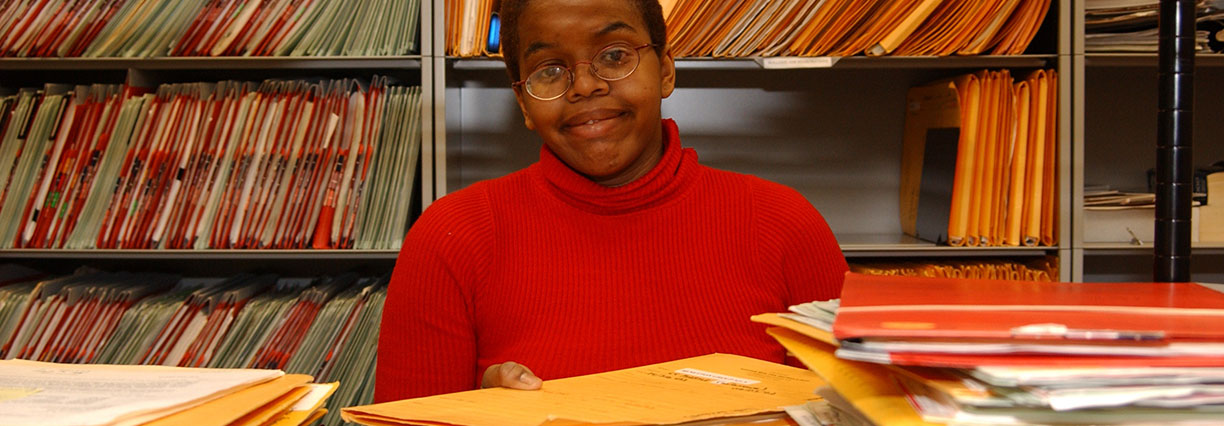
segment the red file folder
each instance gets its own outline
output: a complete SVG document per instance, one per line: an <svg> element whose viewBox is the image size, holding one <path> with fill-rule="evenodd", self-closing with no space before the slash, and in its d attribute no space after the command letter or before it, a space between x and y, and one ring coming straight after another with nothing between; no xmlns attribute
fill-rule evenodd
<svg viewBox="0 0 1224 426"><path fill-rule="evenodd" d="M840 308L832 330L837 339L978 339L1012 341L1021 340L1082 343L1086 341L1116 344L1129 342L1148 345L1175 342L1224 342L1224 293L1207 285L1192 283L1061 283L877 276L846 273Z"/></svg>

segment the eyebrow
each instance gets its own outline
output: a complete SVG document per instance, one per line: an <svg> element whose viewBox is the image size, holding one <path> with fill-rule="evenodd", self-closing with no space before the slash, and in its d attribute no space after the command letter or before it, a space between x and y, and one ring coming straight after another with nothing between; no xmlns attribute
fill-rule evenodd
<svg viewBox="0 0 1224 426"><path fill-rule="evenodd" d="M616 21L606 26L595 34L595 36L603 36L614 32L626 30L633 31L634 27L623 21ZM540 50L556 47L557 45L553 43L539 42L533 42L523 51L522 56L524 58L528 57L532 54Z"/></svg>
<svg viewBox="0 0 1224 426"><path fill-rule="evenodd" d="M601 36L620 30L628 30L633 32L634 28L628 24L622 21L616 21L603 28L603 29L596 33L597 36Z"/></svg>

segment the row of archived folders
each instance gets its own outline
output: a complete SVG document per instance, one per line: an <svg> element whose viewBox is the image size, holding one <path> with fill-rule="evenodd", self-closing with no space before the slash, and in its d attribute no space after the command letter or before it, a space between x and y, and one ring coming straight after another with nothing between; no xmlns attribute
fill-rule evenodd
<svg viewBox="0 0 1224 426"><path fill-rule="evenodd" d="M1054 246L1058 232L1058 73L1052 70L1037 70L1015 78L1009 70L984 70L912 88L908 91L900 188L901 221L904 232L927 240L955 246Z"/></svg>
<svg viewBox="0 0 1224 426"><path fill-rule="evenodd" d="M398 249L408 226L421 139L420 88L391 84L386 77L376 77L368 81L349 80L236 82L165 84L153 91L124 85L58 86L24 89L0 99L0 182L6 189L0 201L0 248L247 249Z"/></svg>
<svg viewBox="0 0 1224 426"><path fill-rule="evenodd" d="M329 414L322 424L336 424L340 408L372 402L379 325L387 286L387 277L365 277L352 274L307 278L295 278L247 274L214 279L184 278L172 275L81 270L66 276L46 276L25 268L0 265L0 358L75 364L155 365L187 367L272 369L313 376L318 383L339 382L339 387L328 402Z"/></svg>
<svg viewBox="0 0 1224 426"><path fill-rule="evenodd" d="M145 57L168 56L373 56L404 55L418 50L420 0L345 1L337 0L33 0L0 2L0 57Z"/></svg>
<svg viewBox="0 0 1224 426"><path fill-rule="evenodd" d="M1025 52L1045 20L1051 5L1051 0L917 0L909 1L875 0L755 0L747 1L663 0L661 4L667 27L667 39L674 55L681 57L813 56L894 55L917 56L976 55L980 54L1015 55ZM465 57L498 54L498 0L446 0L446 54Z"/></svg>

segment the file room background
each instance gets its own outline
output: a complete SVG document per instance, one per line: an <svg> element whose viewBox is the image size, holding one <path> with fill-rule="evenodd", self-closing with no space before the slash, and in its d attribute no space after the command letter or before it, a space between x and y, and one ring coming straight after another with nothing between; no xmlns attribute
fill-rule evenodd
<svg viewBox="0 0 1224 426"><path fill-rule="evenodd" d="M1057 265L1056 279L1067 281L1151 281L1151 243L1085 241L1084 191L1105 185L1125 190L1145 190L1156 152L1157 61L1154 52L1099 52L1086 49L1085 2L1052 0L1038 32L1022 55L986 55L843 57L828 68L764 69L750 58L678 57L677 90L663 105L663 115L675 119L687 145L696 148L703 164L771 179L799 190L826 217L851 264L995 261L1029 262L1049 258ZM125 83L155 90L160 85L192 82L363 79L367 87L373 76L386 76L392 86L419 87L420 99L412 125L420 144L410 177L408 213L401 217L403 228L435 199L484 179L498 177L531 164L538 158L540 141L524 126L501 61L482 55L458 55L450 45L457 36L476 32L448 25L447 8L463 5L472 10L488 0L402 0L390 3L414 17L404 22L410 42L398 51L363 51L356 49L317 50L312 56L168 56L158 53L106 54L101 57L22 57L11 51L0 52L0 96L15 95L20 88L42 88L49 83L80 85ZM1057 70L1056 237L1052 246L948 247L904 235L900 218L902 144L908 88L985 69L1010 71L1017 78L1037 69ZM161 272L216 281L243 273L272 274L304 281L351 272L374 284L393 268L396 248L178 249L7 248L0 251L3 261L54 274L67 274L85 265L107 271ZM1204 168L1224 158L1224 119L1224 56L1204 50L1197 56L1194 119L1195 165ZM1224 278L1224 242L1199 241L1193 247L1193 279L1218 282ZM362 385L345 395L341 391L331 400L361 402ZM0 12L0 22L15 22L15 2ZM340 31L319 35L322 39L347 37ZM309 284L284 285L287 292Z"/></svg>

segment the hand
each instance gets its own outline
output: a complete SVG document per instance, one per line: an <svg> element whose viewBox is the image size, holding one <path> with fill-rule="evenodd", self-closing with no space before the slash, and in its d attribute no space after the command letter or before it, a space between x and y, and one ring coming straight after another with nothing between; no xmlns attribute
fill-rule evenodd
<svg viewBox="0 0 1224 426"><path fill-rule="evenodd" d="M520 364L513 362L506 362L488 367L484 373L481 384L481 388L501 387L525 390L533 390L540 389L542 385L542 380L536 376L526 367Z"/></svg>

